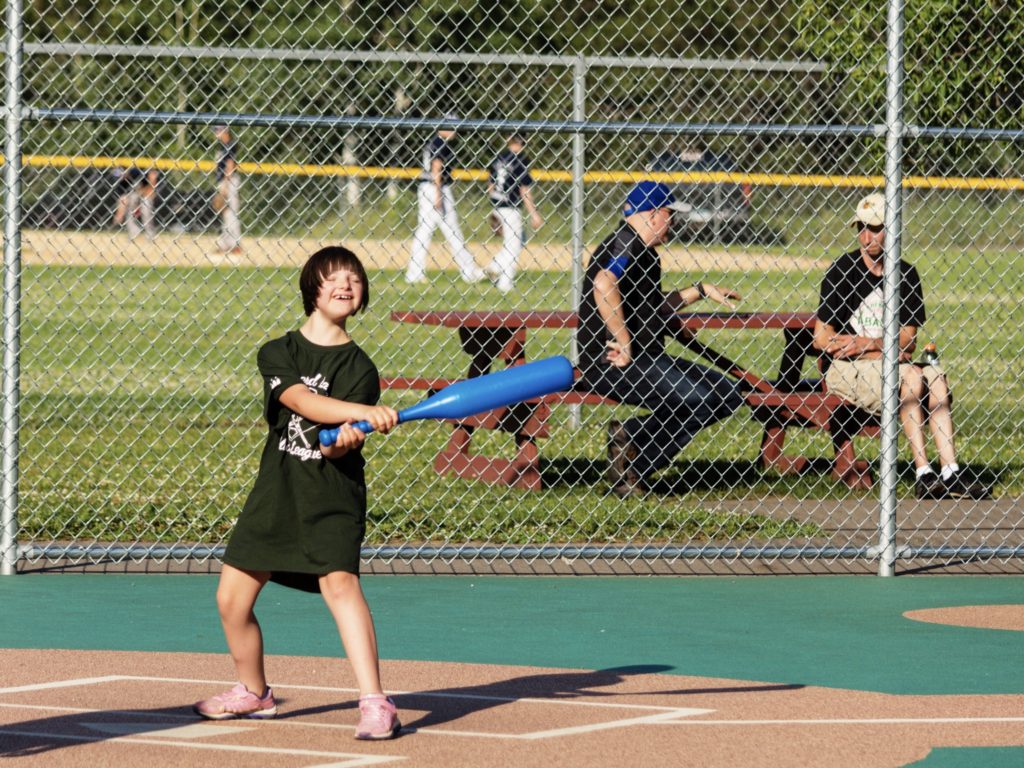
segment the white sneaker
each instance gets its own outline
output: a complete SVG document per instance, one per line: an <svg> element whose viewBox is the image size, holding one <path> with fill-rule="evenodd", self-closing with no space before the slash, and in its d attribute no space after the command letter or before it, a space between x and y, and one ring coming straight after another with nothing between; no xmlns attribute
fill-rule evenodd
<svg viewBox="0 0 1024 768"><path fill-rule="evenodd" d="M414 276L407 274L405 276L405 282L411 285L422 284L426 284L429 282L425 275Z"/></svg>
<svg viewBox="0 0 1024 768"><path fill-rule="evenodd" d="M504 277L500 277L495 283L496 288L503 294L506 294L512 291L514 287L513 281Z"/></svg>
<svg viewBox="0 0 1024 768"><path fill-rule="evenodd" d="M475 265L462 272L462 279L468 283L475 283L483 281L486 277L485 272Z"/></svg>

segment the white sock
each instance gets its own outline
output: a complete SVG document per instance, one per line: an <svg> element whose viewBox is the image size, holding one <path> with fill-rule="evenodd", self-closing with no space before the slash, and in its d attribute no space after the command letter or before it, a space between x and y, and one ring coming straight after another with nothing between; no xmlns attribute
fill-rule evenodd
<svg viewBox="0 0 1024 768"><path fill-rule="evenodd" d="M956 462L941 467L941 476L942 480L949 480L954 474L958 472L960 468Z"/></svg>
<svg viewBox="0 0 1024 768"><path fill-rule="evenodd" d="M927 464L923 466L916 469L916 477L920 478L925 475L930 474L934 474L934 471L930 464Z"/></svg>

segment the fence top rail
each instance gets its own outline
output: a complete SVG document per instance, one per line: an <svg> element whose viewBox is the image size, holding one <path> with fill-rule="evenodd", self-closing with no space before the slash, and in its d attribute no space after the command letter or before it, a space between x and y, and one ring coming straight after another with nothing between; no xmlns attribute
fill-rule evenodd
<svg viewBox="0 0 1024 768"><path fill-rule="evenodd" d="M618 57L610 56L477 53L449 53L417 50L403 51L383 51L289 48L269 48L109 44L71 42L30 43L24 44L24 53L33 56L66 56L176 58L208 58L238 60L318 61L416 64L468 64L518 66L609 68L651 68L677 70L775 72L786 73L821 73L829 71L829 65L813 61L755 59L721 59L650 57Z"/></svg>
<svg viewBox="0 0 1024 768"><path fill-rule="evenodd" d="M145 124L206 125L229 124L236 127L248 127L436 130L440 127L450 127L458 130L523 131L545 133L605 134L612 133L689 135L694 136L727 135L812 137L817 136L846 136L883 138L886 134L885 124L833 124L632 122L626 121L475 119L445 120L442 116L420 117L274 114L37 107L26 107L21 110L21 119L43 121L141 123ZM903 125L902 135L911 138L941 138L957 140L1024 141L1024 129L987 129L981 128Z"/></svg>
<svg viewBox="0 0 1024 768"><path fill-rule="evenodd" d="M312 128L436 130L444 126L459 130L487 130L496 131L519 130L531 132L596 134L617 133L699 135L785 135L802 136L843 135L881 137L885 135L885 125L840 125L818 124L641 122L619 121L500 119L446 119L442 116L402 117L379 115L316 115L167 111L49 107L29 107L22 110L22 118L27 120L205 125L229 124L235 127L305 127Z"/></svg>

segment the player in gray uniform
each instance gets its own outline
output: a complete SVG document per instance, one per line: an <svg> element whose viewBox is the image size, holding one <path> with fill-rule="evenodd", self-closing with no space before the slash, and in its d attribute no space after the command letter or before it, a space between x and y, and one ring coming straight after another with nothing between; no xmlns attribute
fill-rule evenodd
<svg viewBox="0 0 1024 768"><path fill-rule="evenodd" d="M428 249L434 230L440 227L453 253L454 258L464 280L471 283L481 281L485 276L467 249L460 228L451 187L454 153L450 145L455 136L455 129L442 128L426 145L423 152L422 172L418 184L418 220L405 277L406 281L411 284L427 282L426 271Z"/></svg>
<svg viewBox="0 0 1024 768"><path fill-rule="evenodd" d="M523 219L521 209L525 205L534 230L544 224L532 198L531 187L534 183L529 170L529 160L523 153L526 139L520 134L514 134L508 138L507 148L494 160L489 170L488 194L494 206L494 215L499 222L504 244L485 270L502 293L512 291L518 259L524 243Z"/></svg>
<svg viewBox="0 0 1024 768"><path fill-rule="evenodd" d="M240 195L241 178L238 168L237 156L238 152L237 144L228 126L219 124L213 130L220 144L216 168L216 176L217 192L221 199L222 208L219 212L222 222L221 233L216 245L220 251L234 255L242 254L241 240Z"/></svg>

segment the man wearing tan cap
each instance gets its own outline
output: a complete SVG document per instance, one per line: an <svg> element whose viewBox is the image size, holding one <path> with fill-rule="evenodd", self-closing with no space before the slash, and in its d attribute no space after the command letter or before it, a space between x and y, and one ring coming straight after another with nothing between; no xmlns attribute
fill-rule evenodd
<svg viewBox="0 0 1024 768"><path fill-rule="evenodd" d="M882 410L883 286L885 230L885 199L876 192L861 199L850 225L857 228L859 248L838 258L829 268L823 281L814 334L814 346L823 352L827 390L878 416ZM922 287L916 268L901 260L899 294L900 402L899 417L910 444L917 473L915 491L917 499L988 498L989 490L969 480L956 462L950 391L944 370L937 364L912 364L918 328L926 321ZM941 461L941 473L935 473L927 458L924 425L927 420Z"/></svg>

